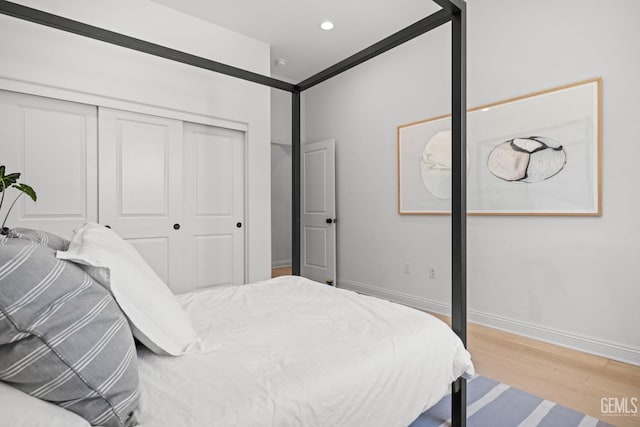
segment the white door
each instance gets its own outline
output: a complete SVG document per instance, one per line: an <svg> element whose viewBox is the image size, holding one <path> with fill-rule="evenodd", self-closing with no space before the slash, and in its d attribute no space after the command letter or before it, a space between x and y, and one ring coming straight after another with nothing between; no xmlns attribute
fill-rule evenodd
<svg viewBox="0 0 640 427"><path fill-rule="evenodd" d="M244 212L244 132L237 131L189 123L184 124L184 164L185 180L184 203L185 227L183 231L187 240L184 257L196 260L194 268L187 272L187 282L194 284L195 288L232 284L239 285L244 283L244 229L245 225Z"/></svg>
<svg viewBox="0 0 640 427"><path fill-rule="evenodd" d="M182 169L183 151L182 143L183 126L181 121L99 107L99 220L101 224L107 225L132 244L162 279L176 292L181 291L184 283L183 263L175 261L184 259L184 251L180 228L183 221L182 201L183 179Z"/></svg>
<svg viewBox="0 0 640 427"><path fill-rule="evenodd" d="M67 238L87 220L95 221L97 217L97 109L93 106L4 91L0 91L0 165L6 165L6 173L21 172L20 181L32 186L37 194L37 203L25 195L21 196L6 224L9 227L25 227L49 231ZM10 205L19 193L14 189L8 189L0 216L1 224Z"/></svg>
<svg viewBox="0 0 640 427"><path fill-rule="evenodd" d="M308 278L319 282L336 284L335 278L336 272L336 222L335 199L335 141L332 139L303 145L302 149L301 170L302 179L301 186L302 191L301 204L301 275Z"/></svg>

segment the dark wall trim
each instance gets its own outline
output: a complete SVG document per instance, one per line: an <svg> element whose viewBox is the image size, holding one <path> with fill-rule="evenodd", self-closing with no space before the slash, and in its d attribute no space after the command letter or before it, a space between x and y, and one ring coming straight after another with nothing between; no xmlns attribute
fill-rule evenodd
<svg viewBox="0 0 640 427"><path fill-rule="evenodd" d="M301 241L301 149L301 102L300 104L301 93L297 91L292 93L292 191L292 274L297 276L300 275Z"/></svg>
<svg viewBox="0 0 640 427"><path fill-rule="evenodd" d="M461 10L465 9L466 5L464 0L431 0L433 1L442 7L443 9L448 10L454 13L456 13Z"/></svg>
<svg viewBox="0 0 640 427"><path fill-rule="evenodd" d="M300 90L303 91L337 75L366 61L406 42L446 23L450 21L451 17L451 13L446 10L441 10L405 28L349 57L334 65L306 79L299 83Z"/></svg>
<svg viewBox="0 0 640 427"><path fill-rule="evenodd" d="M467 107L466 80L466 9L462 3L462 9L452 15L452 167L452 250L451 254L452 262L452 328L466 347L467 333L467 226L467 190L466 185L467 181L466 116ZM452 397L452 425L456 427L466 427L466 382L465 378L458 378Z"/></svg>
<svg viewBox="0 0 640 427"><path fill-rule="evenodd" d="M278 89L292 92L296 89L295 85L253 72L166 47L83 23L7 1L0 0L0 13L17 18L108 43L200 68Z"/></svg>
<svg viewBox="0 0 640 427"><path fill-rule="evenodd" d="M452 24L452 148L452 290L452 327L466 346L466 257L467 253L466 240L467 209L466 202L467 189L466 185L467 155L466 144L466 51L465 10L453 15Z"/></svg>

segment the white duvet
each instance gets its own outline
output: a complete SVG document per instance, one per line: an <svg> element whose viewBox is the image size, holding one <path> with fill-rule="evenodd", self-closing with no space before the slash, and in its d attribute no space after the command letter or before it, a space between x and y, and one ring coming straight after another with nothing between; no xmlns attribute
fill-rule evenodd
<svg viewBox="0 0 640 427"><path fill-rule="evenodd" d="M445 394L450 383L464 373L473 374L473 367L468 353L447 325L430 315L393 303L316 283L300 277L288 276L243 286L214 289L179 296L203 342L200 350L180 357L159 356L139 347L141 393L140 406L136 414L141 427L276 426L406 427L422 412L435 403Z"/></svg>

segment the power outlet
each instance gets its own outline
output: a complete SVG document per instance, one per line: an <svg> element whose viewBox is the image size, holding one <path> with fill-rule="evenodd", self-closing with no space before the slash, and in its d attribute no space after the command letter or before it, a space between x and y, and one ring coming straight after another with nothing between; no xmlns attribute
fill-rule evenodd
<svg viewBox="0 0 640 427"><path fill-rule="evenodd" d="M436 266L429 266L428 269L429 278L432 279L436 279L437 277L437 270Z"/></svg>
<svg viewBox="0 0 640 427"><path fill-rule="evenodd" d="M409 262L405 262L403 269L404 273L407 274L411 274L411 264Z"/></svg>

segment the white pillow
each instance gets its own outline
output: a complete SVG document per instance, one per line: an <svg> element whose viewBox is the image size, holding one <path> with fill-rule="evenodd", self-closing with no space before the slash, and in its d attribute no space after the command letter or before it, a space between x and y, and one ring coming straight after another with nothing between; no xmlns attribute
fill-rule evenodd
<svg viewBox="0 0 640 427"><path fill-rule="evenodd" d="M188 316L168 287L133 247L110 229L92 222L86 222L76 233L71 242L67 251L58 251L56 257L97 268L88 268L87 272L98 282L111 292L129 321L134 336L153 352L162 355L180 356L199 340Z"/></svg>
<svg viewBox="0 0 640 427"><path fill-rule="evenodd" d="M1 416L0 421L2 425L11 426L48 427L90 427L88 422L78 415L51 403L33 397L7 384L0 382L0 412Z"/></svg>

